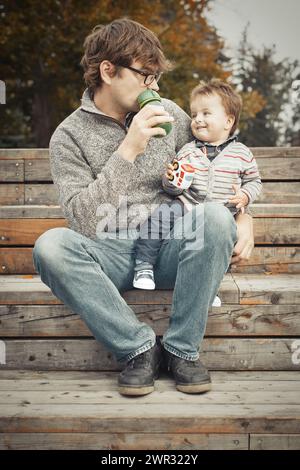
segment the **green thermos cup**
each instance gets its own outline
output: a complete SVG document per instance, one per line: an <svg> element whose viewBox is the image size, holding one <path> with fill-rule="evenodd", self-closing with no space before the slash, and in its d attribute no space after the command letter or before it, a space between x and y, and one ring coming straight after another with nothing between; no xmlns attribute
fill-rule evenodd
<svg viewBox="0 0 300 470"><path fill-rule="evenodd" d="M155 91L153 90L147 89L141 93L138 97L137 100L141 110L146 104L151 104L156 105L163 106L160 95ZM166 132L167 136L169 134L172 128L172 124L169 122L165 122L167 123L162 123L154 127L159 127L163 128ZM165 136L159 135L154 136L157 137L163 137Z"/></svg>

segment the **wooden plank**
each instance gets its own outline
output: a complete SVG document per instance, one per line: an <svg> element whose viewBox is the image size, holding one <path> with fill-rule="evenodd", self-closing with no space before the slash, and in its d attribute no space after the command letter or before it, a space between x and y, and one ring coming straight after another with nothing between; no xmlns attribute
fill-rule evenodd
<svg viewBox="0 0 300 470"><path fill-rule="evenodd" d="M33 245L39 236L46 231L52 228L59 227L66 227L68 222L64 219L2 219L0 222L0 245Z"/></svg>
<svg viewBox="0 0 300 470"><path fill-rule="evenodd" d="M249 260L242 262L237 265L231 265L231 273L246 273L250 274L267 273L277 274L300 273L300 247L296 246L292 247L278 246L256 246Z"/></svg>
<svg viewBox="0 0 300 470"><path fill-rule="evenodd" d="M140 434L132 433L72 433L0 433L0 449L7 450L106 450L167 450L181 450L185 451L198 450L248 450L248 434L179 434L163 433L165 434L147 433Z"/></svg>
<svg viewBox="0 0 300 470"><path fill-rule="evenodd" d="M6 363L0 365L0 370L4 369L63 370L120 370L122 364L117 363L112 354L96 341L88 338L80 339L5 339L6 357ZM200 357L209 369L220 370L300 370L300 363L292 359L299 357L293 353L297 347L297 339L284 337L278 338L204 338L202 351Z"/></svg>
<svg viewBox="0 0 300 470"><path fill-rule="evenodd" d="M39 235L50 228L62 226L67 226L67 221L64 219L28 219L1 219L0 224L0 236L6 236L1 244L8 245L33 245ZM256 244L300 244L300 218L267 218L254 219L254 235Z"/></svg>
<svg viewBox="0 0 300 470"><path fill-rule="evenodd" d="M274 433L300 433L300 406L279 404L273 405L231 405L183 404L179 404L175 407L158 404L144 403L140 400L128 400L128 404L124 405L105 404L101 405L57 405L53 404L41 405L0 405L0 432L74 432L91 433L96 432L105 433L109 432L140 433L174 433L178 434L211 433L267 433L271 427Z"/></svg>
<svg viewBox="0 0 300 470"><path fill-rule="evenodd" d="M3 246L0 250L0 274L16 274L14 273L23 274L31 274L35 272L32 256L33 248L3 248Z"/></svg>
<svg viewBox="0 0 300 470"><path fill-rule="evenodd" d="M31 205L35 204L40 205L55 205L59 204L59 200L57 188L54 184L25 184L25 204L29 204Z"/></svg>
<svg viewBox="0 0 300 470"><path fill-rule="evenodd" d="M24 180L24 161L22 160L9 160L5 161L1 161L0 164L0 182L23 182Z"/></svg>
<svg viewBox="0 0 300 470"><path fill-rule="evenodd" d="M300 218L300 204L268 204L258 203L256 204L251 204L250 207L251 213L254 218L264 218L268 217L273 218Z"/></svg>
<svg viewBox="0 0 300 470"><path fill-rule="evenodd" d="M250 434L250 450L300 450L300 434Z"/></svg>
<svg viewBox="0 0 300 470"><path fill-rule="evenodd" d="M300 155L290 157L286 156L282 158L283 157L266 156L262 156L257 158L257 163L261 177L262 179L273 180L300 180Z"/></svg>
<svg viewBox="0 0 300 470"><path fill-rule="evenodd" d="M112 383L116 380L119 372L106 372L102 371L100 376L98 371L80 371L68 370L60 371L15 369L17 370L1 370L0 379L0 388L2 389L15 389L14 385L16 382L21 385L29 383L32 384L37 383L46 387L53 382L55 390L57 386L61 389L64 385L67 380L69 389L74 389L74 387L82 387L83 383L86 387L98 384L101 388L102 383L108 380ZM292 390L299 386L299 375L298 371L250 371L244 370L242 371L211 371L212 380L214 384L225 384L228 388L230 383L236 389L243 386L253 382L253 387L273 388L281 385ZM7 388L4 388L3 382L11 382L12 385ZM26 386L24 390L36 389L31 387ZM159 386L161 379L156 383ZM62 385L56 385L61 381Z"/></svg>
<svg viewBox="0 0 300 470"><path fill-rule="evenodd" d="M270 304L274 305L281 304L300 304L300 276L296 274L291 274L269 275L259 276L251 274L240 274L232 273L233 277L240 292L240 303L243 305L257 305Z"/></svg>
<svg viewBox="0 0 300 470"><path fill-rule="evenodd" d="M33 148L21 149L7 149L3 148L1 149L0 150L0 160L8 160L12 159L16 160L23 159L40 159L42 158L49 159L49 149L44 149L46 148L40 149Z"/></svg>
<svg viewBox="0 0 300 470"><path fill-rule="evenodd" d="M254 238L256 244L300 244L300 218L262 218L253 220L254 228Z"/></svg>
<svg viewBox="0 0 300 470"><path fill-rule="evenodd" d="M244 391L215 389L213 385L211 393L190 395L186 394L180 395L174 386L174 382L170 380L167 387L164 387L165 382L157 380L161 385L160 390L156 389L156 393L148 395L143 398L143 403L156 404L166 404L176 406L179 404L205 404L209 405L214 404L226 405L235 404L271 404L300 405L299 390L252 390ZM128 403L128 397L120 396L114 381L114 389L111 388L111 384L107 383L103 390L86 390L85 388L70 391L67 387L61 390L14 390L0 391L0 405L21 405L25 403L35 405L58 404L62 405L111 404L119 405Z"/></svg>
<svg viewBox="0 0 300 470"><path fill-rule="evenodd" d="M300 336L300 305L245 305L227 304L218 308L214 307L210 310L205 335L206 337L227 336ZM74 313L67 307L63 305L0 305L0 316L1 336L6 337L92 337L91 333L78 314ZM158 336L162 336L168 328L171 309L171 305L132 305L131 307L140 320L150 325Z"/></svg>
<svg viewBox="0 0 300 470"><path fill-rule="evenodd" d="M23 205L25 200L24 191L24 184L0 184L0 205Z"/></svg>
<svg viewBox="0 0 300 470"><path fill-rule="evenodd" d="M20 198L22 191L25 195L25 204L32 205L58 205L59 203L58 193L54 184L50 183L38 184L28 183L22 184L2 183L0 186L0 205L9 205L24 204ZM266 204L299 204L300 196L300 182L289 182L288 184L285 182L264 182L262 193L256 202ZM19 198L16 197L16 193L20 193Z"/></svg>
<svg viewBox="0 0 300 470"><path fill-rule="evenodd" d="M63 213L61 208L57 205L19 205L21 206L14 205L9 206L0 206L0 219L6 219L29 218L34 219L43 218L47 219L56 218L63 218Z"/></svg>
<svg viewBox="0 0 300 470"><path fill-rule="evenodd" d="M282 147L278 146L276 147L252 147L251 150L256 158L260 161L260 157L263 158L280 158L280 159L288 157L300 157L300 147Z"/></svg>
<svg viewBox="0 0 300 470"><path fill-rule="evenodd" d="M59 205L27 205L22 205L0 206L0 218L63 218L63 212ZM250 207L253 218L263 218L270 217L274 218L278 217L283 218L287 217L292 218L300 218L300 204L268 204L261 203L257 204L252 204Z"/></svg>
<svg viewBox="0 0 300 470"><path fill-rule="evenodd" d="M256 202L270 204L288 204L299 203L300 197L300 182L263 182L263 188L262 192L260 196Z"/></svg>
<svg viewBox="0 0 300 470"><path fill-rule="evenodd" d="M118 372L97 372L97 376L93 381L89 378L78 380L73 380L60 378L34 379L27 379L19 378L7 380L2 378L0 381L0 392L10 392L10 401L16 391L20 395L25 392L51 392L55 394L66 391L75 393L84 391L100 393L104 400L113 396L107 396L107 392L118 392ZM236 372L235 380L231 380L231 375L228 370L226 378L219 378L220 371L211 371L212 389L214 393L228 392L237 394L242 393L262 393L266 401L265 394L270 392L276 401L277 397L276 392L282 393L293 393L293 401L295 396L299 397L300 388L300 384L299 380L283 380L276 378L272 380L256 380L249 378L249 380L239 380L238 376L243 372ZM161 394L170 391L173 395L175 391L174 380L163 371L155 383L155 390L157 393L156 401ZM62 371L51 371L54 378L56 374L63 373ZM86 377L93 373L86 371L85 374ZM1 371L2 376L9 371ZM299 371L293 373L299 376ZM47 374L44 370L43 375ZM188 402L188 394L186 397Z"/></svg>
<svg viewBox="0 0 300 470"><path fill-rule="evenodd" d="M289 157L293 156L298 157L300 156L300 147L282 147L279 146L275 147L251 147L251 151L253 152L254 156L258 158L260 157L269 158L274 157L278 158ZM8 149L2 148L0 151L0 159L23 158L33 159L36 158L49 158L49 148L43 148L35 149L37 148L15 149Z"/></svg>
<svg viewBox="0 0 300 470"><path fill-rule="evenodd" d="M0 304L58 304L63 303L55 297L47 286L40 280L39 276L31 275L17 276L19 275L10 275L6 276L0 276ZM155 292L139 290L132 290L124 293L125 300L130 304L172 304L173 290L156 290ZM238 303L239 299L238 289L230 273L225 275L220 287L219 293L221 298L224 303Z"/></svg>
<svg viewBox="0 0 300 470"><path fill-rule="evenodd" d="M24 160L25 165L24 178L26 182L39 181L52 181L52 176L50 168L50 164L49 160L44 158L45 159L28 159Z"/></svg>
<svg viewBox="0 0 300 470"><path fill-rule="evenodd" d="M237 265L232 265L230 269L232 273L246 273L251 274L268 273L277 274L300 273L300 246L289 247L281 246L256 246L251 256L250 260L242 262ZM36 274L34 267L32 257L32 252L33 248L29 247L2 247L0 250L0 274Z"/></svg>

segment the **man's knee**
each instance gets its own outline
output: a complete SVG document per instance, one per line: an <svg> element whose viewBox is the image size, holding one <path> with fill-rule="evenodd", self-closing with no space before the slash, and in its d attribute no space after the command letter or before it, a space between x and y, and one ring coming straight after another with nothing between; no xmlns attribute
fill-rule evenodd
<svg viewBox="0 0 300 470"><path fill-rule="evenodd" d="M204 206L204 226L205 234L213 233L215 237L220 237L224 236L226 238L229 236L236 237L236 223L234 218L230 211L226 207L221 204L215 203L205 203Z"/></svg>
<svg viewBox="0 0 300 470"><path fill-rule="evenodd" d="M60 227L51 229L42 234L36 241L33 251L33 259L36 271L40 272L40 265L45 263L49 266L51 263L58 264L62 254L63 247L65 246L66 240L69 236L69 232L73 231L69 229L64 227Z"/></svg>

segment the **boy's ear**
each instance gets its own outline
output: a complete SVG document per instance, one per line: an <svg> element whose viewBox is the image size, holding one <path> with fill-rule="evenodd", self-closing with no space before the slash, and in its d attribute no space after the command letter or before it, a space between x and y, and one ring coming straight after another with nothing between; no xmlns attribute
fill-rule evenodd
<svg viewBox="0 0 300 470"><path fill-rule="evenodd" d="M225 128L226 130L230 130L234 124L235 122L235 117L232 115L228 115L227 118L226 126Z"/></svg>

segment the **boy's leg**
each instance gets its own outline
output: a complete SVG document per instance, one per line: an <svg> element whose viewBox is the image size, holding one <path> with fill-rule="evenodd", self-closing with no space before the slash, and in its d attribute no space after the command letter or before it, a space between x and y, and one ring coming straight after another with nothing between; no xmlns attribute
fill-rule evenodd
<svg viewBox="0 0 300 470"><path fill-rule="evenodd" d="M176 220L183 215L184 209L183 205L179 200L175 200L169 203L165 203L156 208L148 219L141 225L139 237L136 242L136 260L135 273L133 282L133 286L137 288L151 290L155 289L154 271L154 267L163 241L171 231Z"/></svg>
<svg viewBox="0 0 300 470"><path fill-rule="evenodd" d="M177 200L171 202L162 204L156 208L148 219L141 225L140 230L139 237L136 242L136 259L146 262L152 265L155 265L163 240L166 238L173 228L175 222L178 218L183 216L184 210L183 204Z"/></svg>

